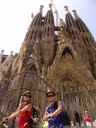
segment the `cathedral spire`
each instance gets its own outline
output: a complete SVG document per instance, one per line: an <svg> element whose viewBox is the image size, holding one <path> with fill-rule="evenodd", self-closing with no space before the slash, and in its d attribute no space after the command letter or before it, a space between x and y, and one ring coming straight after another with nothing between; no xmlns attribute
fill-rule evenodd
<svg viewBox="0 0 96 128"><path fill-rule="evenodd" d="M68 6L64 6L66 14L66 23L68 27L76 27L76 24L74 19L68 9Z"/></svg>
<svg viewBox="0 0 96 128"><path fill-rule="evenodd" d="M44 63L46 67L52 64L54 56L54 30L55 32L54 27L54 18L52 10L52 4L49 4L49 9L46 14L44 24L43 41L44 40L46 40L46 44L45 41L43 45L42 43L43 47L44 48L42 48L44 52L43 57L43 63Z"/></svg>
<svg viewBox="0 0 96 128"><path fill-rule="evenodd" d="M95 47L95 42L93 37L91 33L84 22L82 20L78 15L76 11L77 10L72 10L73 14L74 13L76 25L78 27L80 34L81 32L82 39L85 45L87 45L89 48L88 49L90 49L91 46L94 45Z"/></svg>
<svg viewBox="0 0 96 128"><path fill-rule="evenodd" d="M74 13L77 26L81 32L88 32L89 34L89 31L86 25L85 24L77 14L76 10L73 10L73 14Z"/></svg>
<svg viewBox="0 0 96 128"><path fill-rule="evenodd" d="M73 17L69 11L68 8L68 6L64 6L66 12L65 21L67 26L69 30L69 36L73 38L71 39L79 39L78 29L76 25L76 23Z"/></svg>

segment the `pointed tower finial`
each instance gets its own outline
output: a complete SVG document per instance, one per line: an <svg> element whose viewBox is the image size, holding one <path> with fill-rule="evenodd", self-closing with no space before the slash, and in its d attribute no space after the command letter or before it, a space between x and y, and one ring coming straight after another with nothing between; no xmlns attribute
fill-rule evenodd
<svg viewBox="0 0 96 128"><path fill-rule="evenodd" d="M2 54L4 52L4 48L1 52Z"/></svg>
<svg viewBox="0 0 96 128"><path fill-rule="evenodd" d="M64 6L66 13L66 14L69 13L68 6Z"/></svg>
<svg viewBox="0 0 96 128"><path fill-rule="evenodd" d="M78 15L77 14L76 10L72 10L73 13L74 11L74 15Z"/></svg>
<svg viewBox="0 0 96 128"><path fill-rule="evenodd" d="M0 66L1 64L2 58L4 50L4 48L1 52L0 57Z"/></svg>
<svg viewBox="0 0 96 128"><path fill-rule="evenodd" d="M12 52L11 50L10 55L13 56L13 51Z"/></svg>
<svg viewBox="0 0 96 128"><path fill-rule="evenodd" d="M78 17L76 10L72 10L73 14L74 12L75 20L79 19L79 15Z"/></svg>
<svg viewBox="0 0 96 128"><path fill-rule="evenodd" d="M34 17L34 14L33 13L31 15L33 21Z"/></svg>
<svg viewBox="0 0 96 128"><path fill-rule="evenodd" d="M43 5L40 5L40 10L41 14L44 7Z"/></svg>
<svg viewBox="0 0 96 128"><path fill-rule="evenodd" d="M49 4L49 7L51 11L52 9L52 4Z"/></svg>

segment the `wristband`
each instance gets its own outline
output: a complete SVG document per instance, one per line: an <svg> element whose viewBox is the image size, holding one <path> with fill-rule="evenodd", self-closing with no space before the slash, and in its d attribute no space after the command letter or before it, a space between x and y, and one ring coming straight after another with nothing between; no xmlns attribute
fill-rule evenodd
<svg viewBox="0 0 96 128"><path fill-rule="evenodd" d="M6 121L8 121L8 118L6 118Z"/></svg>

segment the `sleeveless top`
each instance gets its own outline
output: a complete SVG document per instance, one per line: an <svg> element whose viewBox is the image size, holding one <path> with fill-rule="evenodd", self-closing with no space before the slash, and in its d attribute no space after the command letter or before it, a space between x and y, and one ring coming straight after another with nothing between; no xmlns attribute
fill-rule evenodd
<svg viewBox="0 0 96 128"><path fill-rule="evenodd" d="M56 110L58 107L58 101L55 101L53 104L49 105L46 107L46 111L50 114L51 114L56 111ZM63 110L61 113L57 115L52 117L53 118L48 118L48 121L49 123L54 122L61 122L62 123L63 114Z"/></svg>
<svg viewBox="0 0 96 128"><path fill-rule="evenodd" d="M85 115L84 117L86 120L86 122L91 122L90 117L89 115Z"/></svg>
<svg viewBox="0 0 96 128"><path fill-rule="evenodd" d="M19 128L24 128L24 124L29 120L29 117L30 119L32 114L33 108L33 104L32 106L32 107L31 111L27 111L26 113L26 111L19 116L18 127ZM21 105L21 110L27 105L23 103ZM30 124L27 124L25 128L30 128ZM32 104L32 103L30 103L28 104ZM28 113L27 114L27 112L28 112Z"/></svg>

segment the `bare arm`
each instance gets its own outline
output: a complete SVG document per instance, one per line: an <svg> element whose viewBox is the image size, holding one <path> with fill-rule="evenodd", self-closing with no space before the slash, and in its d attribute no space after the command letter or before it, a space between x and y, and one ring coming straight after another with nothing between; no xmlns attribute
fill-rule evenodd
<svg viewBox="0 0 96 128"><path fill-rule="evenodd" d="M20 104L16 111L9 116L11 116L16 113L16 112L20 110L22 104Z"/></svg>
<svg viewBox="0 0 96 128"><path fill-rule="evenodd" d="M55 116L61 113L62 109L62 105L61 101L58 101L58 109L54 112L52 114L46 115L45 116L46 119L49 119L47 118ZM47 113L47 112L46 111L46 113Z"/></svg>
<svg viewBox="0 0 96 128"><path fill-rule="evenodd" d="M20 110L21 106L21 103L18 108L17 108L15 112L13 112L10 116L14 115L14 114ZM4 120L2 121L6 122L7 121L9 117L6 117L2 119Z"/></svg>
<svg viewBox="0 0 96 128"><path fill-rule="evenodd" d="M7 118L7 120L9 120L13 119L13 118L18 116L25 112L26 111L31 111L32 107L31 103L30 105L29 103L28 105L21 110L20 109L20 105L15 112L9 116L9 117L5 117L3 120L4 121L6 121L6 119Z"/></svg>
<svg viewBox="0 0 96 128"><path fill-rule="evenodd" d="M62 105L61 101L58 101L58 109L54 112L51 114L50 113L51 118L53 116L55 116L61 113L62 109Z"/></svg>
<svg viewBox="0 0 96 128"><path fill-rule="evenodd" d="M46 115L48 115L46 111L45 112L43 118L45 121L46 119Z"/></svg>

